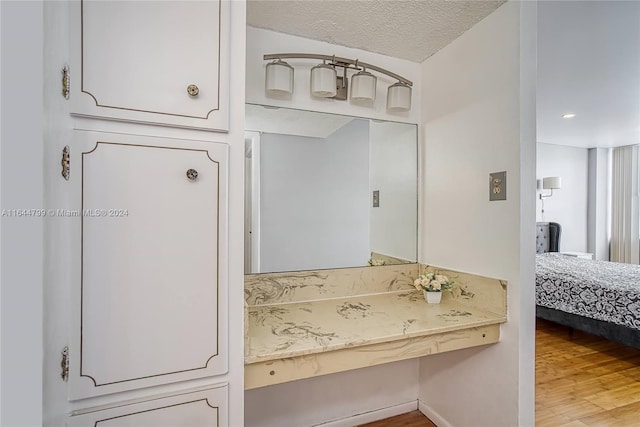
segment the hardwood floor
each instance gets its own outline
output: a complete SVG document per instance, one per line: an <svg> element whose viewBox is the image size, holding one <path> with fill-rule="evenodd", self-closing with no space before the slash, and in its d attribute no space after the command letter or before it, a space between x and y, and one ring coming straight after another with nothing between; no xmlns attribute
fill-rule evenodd
<svg viewBox="0 0 640 427"><path fill-rule="evenodd" d="M623 427L640 426L640 350L629 347L578 331L571 332L570 329L550 322L538 319L536 334L536 427L573 427L592 426Z"/></svg>
<svg viewBox="0 0 640 427"><path fill-rule="evenodd" d="M419 411L416 410L408 413L370 423L359 426L360 427L438 427L433 423Z"/></svg>
<svg viewBox="0 0 640 427"><path fill-rule="evenodd" d="M629 347L595 336L578 331L572 331L568 328L538 318L536 332L536 427L640 427L640 350ZM413 412L367 424L360 427L435 427L435 424L418 411Z"/></svg>

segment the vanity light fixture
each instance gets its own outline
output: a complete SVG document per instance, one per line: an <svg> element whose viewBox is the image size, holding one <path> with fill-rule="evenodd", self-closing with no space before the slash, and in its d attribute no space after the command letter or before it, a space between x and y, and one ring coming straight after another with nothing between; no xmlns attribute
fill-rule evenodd
<svg viewBox="0 0 640 427"><path fill-rule="evenodd" d="M335 67L324 63L313 67L311 70L310 83L311 93L313 96L329 98L336 96L337 90L336 79L337 81L337 73Z"/></svg>
<svg viewBox="0 0 640 427"><path fill-rule="evenodd" d="M363 103L375 101L377 82L377 78L373 75L365 70L362 70L351 77L351 91L350 96L352 101Z"/></svg>
<svg viewBox="0 0 640 427"><path fill-rule="evenodd" d="M411 95L413 82L401 76L380 67L357 60L328 55L300 53L283 53L281 54L265 54L262 59L274 61L266 65L266 91L268 95L291 95L293 91L293 68L282 59L305 59L320 60L324 62L312 67L310 75L310 91L312 96L342 100L347 100L347 89L349 85L347 71L351 70L356 72L351 78L351 88L349 96L352 102L365 105L371 104L375 101L377 90L377 78L371 71L384 74L398 81L387 88L387 110L391 112L402 112L411 110ZM343 71L339 77L337 68L342 68Z"/></svg>
<svg viewBox="0 0 640 427"><path fill-rule="evenodd" d="M294 75L294 69L287 63L278 59L266 65L265 88L267 93L273 95L290 95L293 93Z"/></svg>
<svg viewBox="0 0 640 427"><path fill-rule="evenodd" d="M411 87L402 82L398 82L390 86L389 85L387 96L387 110L392 111L409 111L411 107L411 96L412 94Z"/></svg>

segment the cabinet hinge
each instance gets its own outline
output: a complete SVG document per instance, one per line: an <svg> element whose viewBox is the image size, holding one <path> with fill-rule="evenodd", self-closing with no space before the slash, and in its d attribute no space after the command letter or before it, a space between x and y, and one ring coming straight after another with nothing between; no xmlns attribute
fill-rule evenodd
<svg viewBox="0 0 640 427"><path fill-rule="evenodd" d="M61 79L62 86L62 90L61 92L64 98L68 100L69 99L70 89L70 77L69 66L65 65L61 71L62 75L62 81Z"/></svg>
<svg viewBox="0 0 640 427"><path fill-rule="evenodd" d="M64 382L68 382L69 370L69 363L68 346L65 346L62 351L61 354L61 377Z"/></svg>
<svg viewBox="0 0 640 427"><path fill-rule="evenodd" d="M62 167L61 174L64 178L64 179L68 181L70 177L70 149L68 145L64 147L62 151L61 166Z"/></svg>

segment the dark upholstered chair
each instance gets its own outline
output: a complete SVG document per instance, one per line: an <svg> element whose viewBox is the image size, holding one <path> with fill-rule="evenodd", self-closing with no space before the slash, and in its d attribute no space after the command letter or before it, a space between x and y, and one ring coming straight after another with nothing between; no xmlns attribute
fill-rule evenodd
<svg viewBox="0 0 640 427"><path fill-rule="evenodd" d="M559 252L561 232L561 227L559 223L551 222L537 222L536 227L537 227L536 236L536 253L553 252Z"/></svg>

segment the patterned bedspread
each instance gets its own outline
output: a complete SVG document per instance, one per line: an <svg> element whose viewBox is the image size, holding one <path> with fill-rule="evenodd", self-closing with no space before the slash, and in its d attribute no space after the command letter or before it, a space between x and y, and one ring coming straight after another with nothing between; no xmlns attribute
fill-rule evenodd
<svg viewBox="0 0 640 427"><path fill-rule="evenodd" d="M536 254L536 304L542 306L566 312L633 328L640 329L640 265L581 259L553 253Z"/></svg>

